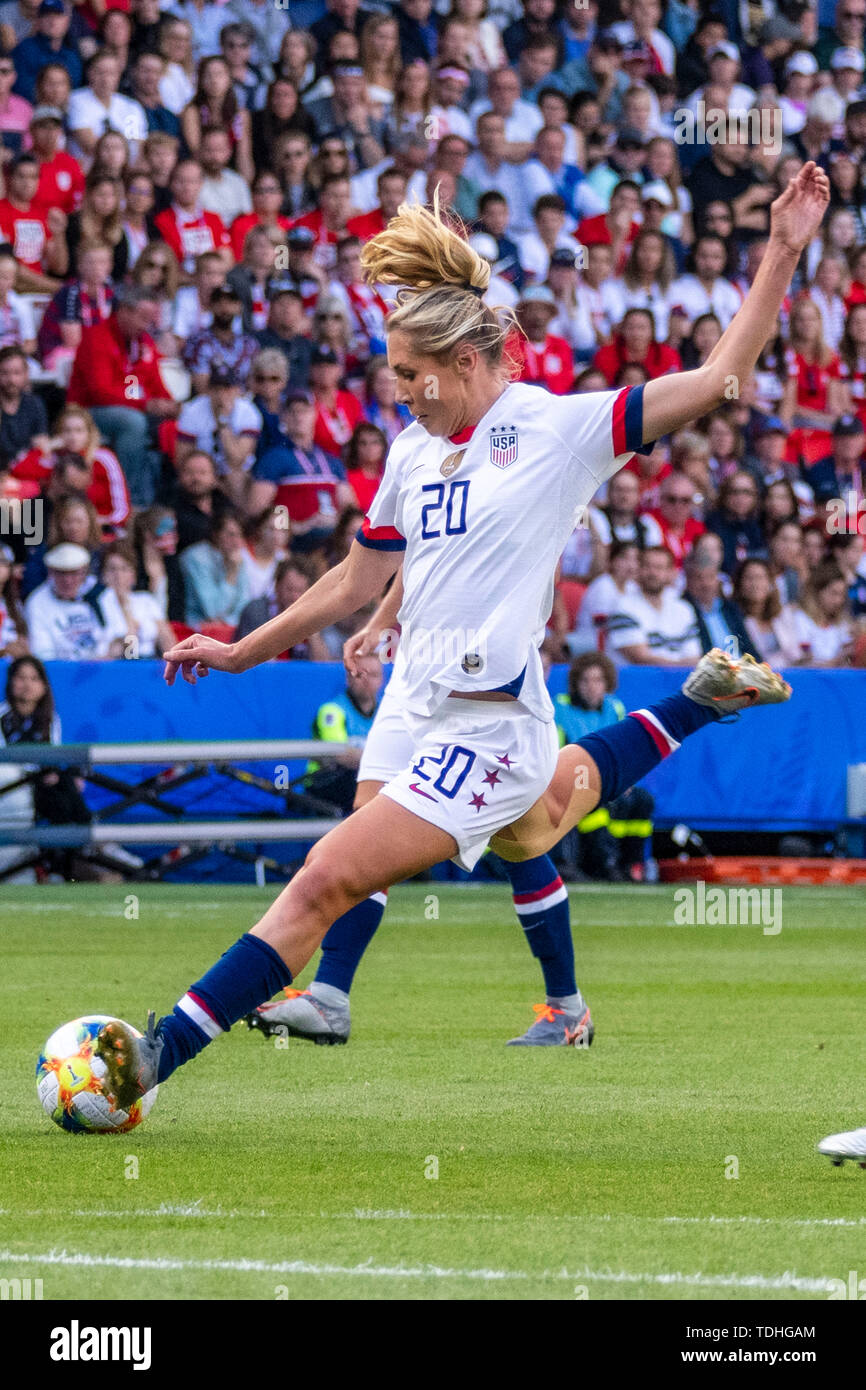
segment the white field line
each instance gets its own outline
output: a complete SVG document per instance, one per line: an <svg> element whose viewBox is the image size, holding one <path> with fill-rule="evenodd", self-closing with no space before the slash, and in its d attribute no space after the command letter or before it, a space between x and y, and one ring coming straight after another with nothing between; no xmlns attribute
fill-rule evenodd
<svg viewBox="0 0 866 1390"><path fill-rule="evenodd" d="M595 1213L553 1214L545 1216L489 1213L419 1213L404 1209L358 1209L345 1212L296 1213L293 1219L300 1221L361 1221L462 1222L516 1224L528 1222L676 1225L761 1227L865 1229L866 1217L809 1218L741 1216L675 1216L651 1217L628 1213L604 1214ZM64 1210L43 1208L35 1209L0 1208L0 1218L12 1216L34 1219L54 1218L58 1220L70 1218L124 1220L131 1218L258 1219L276 1219L279 1214L262 1209L256 1210L204 1208L197 1202L185 1204L163 1204L154 1208L113 1209L100 1207Z"/></svg>
<svg viewBox="0 0 866 1390"><path fill-rule="evenodd" d="M537 1271L479 1268L451 1268L434 1265L374 1265L371 1260L350 1266L293 1261L271 1262L252 1260L195 1260L166 1257L141 1258L108 1256L58 1250L22 1253L0 1250L0 1264L55 1265L70 1267L105 1268L167 1272L211 1271L223 1273L302 1275L317 1277L341 1277L462 1280L486 1282L512 1282L547 1281L577 1283L582 1281L618 1284L648 1284L666 1287L723 1288L787 1292L828 1293L834 1290L835 1280L804 1277L789 1271L773 1276L758 1275L687 1273L680 1271L645 1273L623 1270L562 1269Z"/></svg>

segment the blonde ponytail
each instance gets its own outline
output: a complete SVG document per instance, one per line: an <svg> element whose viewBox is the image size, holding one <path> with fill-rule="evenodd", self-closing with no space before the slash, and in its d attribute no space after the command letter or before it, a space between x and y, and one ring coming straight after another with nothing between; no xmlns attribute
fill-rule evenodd
<svg viewBox="0 0 866 1390"><path fill-rule="evenodd" d="M513 325L513 315L493 309L483 303L483 296L490 284L491 265L476 253L459 230L445 222L440 213L438 187L434 193L432 209L419 204L402 204L385 229L362 247L361 258L367 282L401 286L397 295L398 306L388 317L388 329L398 328L411 334L420 353L440 357L448 356L460 343L471 343L493 366L501 363L505 340Z"/></svg>

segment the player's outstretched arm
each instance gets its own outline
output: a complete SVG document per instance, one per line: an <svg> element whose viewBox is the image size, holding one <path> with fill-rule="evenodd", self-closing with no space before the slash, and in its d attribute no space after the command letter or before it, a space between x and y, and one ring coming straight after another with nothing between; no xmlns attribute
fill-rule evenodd
<svg viewBox="0 0 866 1390"><path fill-rule="evenodd" d="M200 635L194 635L175 645L164 654L166 684L173 685L179 670L187 683L193 684L210 669L239 673L272 659L338 620L355 612L379 594L400 563L400 555L354 543L344 561L328 572L289 608L237 642L225 643Z"/></svg>
<svg viewBox="0 0 866 1390"><path fill-rule="evenodd" d="M643 441L647 443L680 428L729 399L748 378L773 328L801 254L817 233L829 202L830 190L828 176L811 161L803 167L771 207L771 229L767 248L751 289L705 364L696 370L657 379L646 384L643 395Z"/></svg>
<svg viewBox="0 0 866 1390"><path fill-rule="evenodd" d="M387 642L396 631L398 614L403 600L403 574L402 562L392 584L369 621L346 641L343 648L343 660L348 674L355 676L359 674L357 662L360 657L374 654L383 642ZM393 660L393 652L387 658Z"/></svg>

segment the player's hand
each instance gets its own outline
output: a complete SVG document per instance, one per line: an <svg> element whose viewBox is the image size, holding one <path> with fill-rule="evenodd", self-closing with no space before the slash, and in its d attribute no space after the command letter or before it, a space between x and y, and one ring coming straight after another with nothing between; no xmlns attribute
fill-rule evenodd
<svg viewBox="0 0 866 1390"><path fill-rule="evenodd" d="M379 635L368 626L361 629L346 640L343 647L343 661L347 673L352 676L356 676L360 673L357 664L360 658L369 655L374 654L379 642Z"/></svg>
<svg viewBox="0 0 866 1390"><path fill-rule="evenodd" d="M771 240L775 240L789 250L799 256L817 234L830 200L830 184L827 175L812 161L808 161L771 207Z"/></svg>
<svg viewBox="0 0 866 1390"><path fill-rule="evenodd" d="M163 655L165 663L164 678L168 686L173 686L179 670L185 682L194 685L199 677L205 677L211 669L234 672L238 670L236 644L224 643L214 638L195 633L169 649Z"/></svg>

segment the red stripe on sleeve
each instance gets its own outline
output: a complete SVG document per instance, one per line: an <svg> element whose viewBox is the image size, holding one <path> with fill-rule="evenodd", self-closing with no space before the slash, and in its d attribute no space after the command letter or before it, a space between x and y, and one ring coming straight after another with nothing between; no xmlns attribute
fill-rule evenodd
<svg viewBox="0 0 866 1390"><path fill-rule="evenodd" d="M629 387L624 387L618 395L614 403L612 413L612 429L613 451L614 457L618 457L627 451L625 420L625 409L629 391Z"/></svg>

